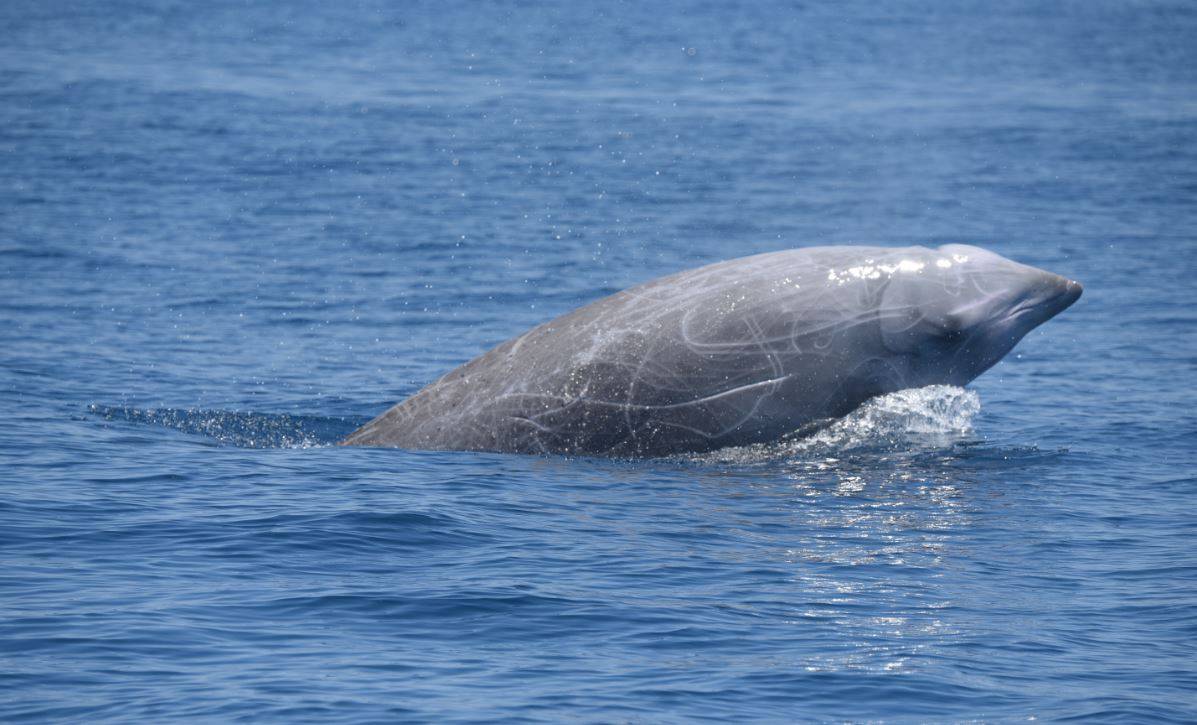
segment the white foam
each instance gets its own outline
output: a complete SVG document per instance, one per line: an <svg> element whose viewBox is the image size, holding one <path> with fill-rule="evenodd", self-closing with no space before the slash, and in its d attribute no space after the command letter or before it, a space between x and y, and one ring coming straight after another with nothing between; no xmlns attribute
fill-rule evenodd
<svg viewBox="0 0 1197 725"><path fill-rule="evenodd" d="M834 455L863 450L922 450L945 447L970 435L973 431L972 421L981 408L980 397L973 391L953 386L936 385L921 388L904 390L871 399L849 415L814 427L814 432L804 435L800 432L790 439L774 443L724 449L699 457L703 461L746 463L759 461Z"/></svg>

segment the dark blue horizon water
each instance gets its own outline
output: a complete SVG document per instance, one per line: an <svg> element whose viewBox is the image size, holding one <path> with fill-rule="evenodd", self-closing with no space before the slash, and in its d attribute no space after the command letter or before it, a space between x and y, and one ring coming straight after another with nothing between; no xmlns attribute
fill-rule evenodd
<svg viewBox="0 0 1197 725"><path fill-rule="evenodd" d="M0 721L79 721L648 721L1191 721L1197 718L1197 452L1197 8L1183 1L605 4L40 2L7 0L0 11ZM922 390L881 400L813 441L685 459L634 461L335 448L337 438L443 372L537 323L636 282L721 259L811 244L934 245L967 242L1083 281L1086 296L968 388Z"/></svg>

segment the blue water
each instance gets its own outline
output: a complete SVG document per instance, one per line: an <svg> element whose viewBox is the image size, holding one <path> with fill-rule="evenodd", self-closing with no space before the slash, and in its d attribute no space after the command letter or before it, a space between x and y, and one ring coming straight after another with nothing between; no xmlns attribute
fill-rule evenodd
<svg viewBox="0 0 1197 725"><path fill-rule="evenodd" d="M1103 719L1179 721L1197 719L1197 286L1197 9L1190 2L906 2L621 4L4 1L0 18L0 720L544 720L551 721ZM536 323L634 283L720 259L808 244L940 244L969 242L1083 281L1086 296L966 390L934 389L883 400L815 440L688 459L629 461L334 448L330 443L443 372Z"/></svg>

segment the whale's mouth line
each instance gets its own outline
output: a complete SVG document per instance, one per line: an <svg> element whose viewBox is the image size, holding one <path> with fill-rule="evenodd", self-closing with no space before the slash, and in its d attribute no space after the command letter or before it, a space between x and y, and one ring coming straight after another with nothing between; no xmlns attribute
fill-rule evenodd
<svg viewBox="0 0 1197 725"><path fill-rule="evenodd" d="M1013 309L1005 315L1005 321L1010 322L1018 319L1028 314L1041 309L1044 305L1046 301L1035 301L1037 302L1022 303Z"/></svg>
<svg viewBox="0 0 1197 725"><path fill-rule="evenodd" d="M1061 289L1048 297L1023 301L1016 306L1005 315L1005 320L1008 322L1016 320L1032 312L1047 310L1050 312L1045 319L1050 319L1072 305L1082 294L1083 288L1079 283L1068 279Z"/></svg>

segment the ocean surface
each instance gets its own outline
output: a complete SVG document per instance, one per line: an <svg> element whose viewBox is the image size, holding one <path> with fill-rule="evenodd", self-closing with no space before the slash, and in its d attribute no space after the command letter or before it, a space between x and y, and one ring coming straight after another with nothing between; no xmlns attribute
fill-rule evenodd
<svg viewBox="0 0 1197 725"><path fill-rule="evenodd" d="M4 0L0 23L0 721L604 721L1193 721L1197 704L1197 5L1168 1L719 3L115 2ZM1084 282L1086 296L969 387L908 391L876 401L812 440L684 458L639 461L334 448L337 439L445 371L535 324L636 282L730 257L814 244L934 245L970 242Z"/></svg>

